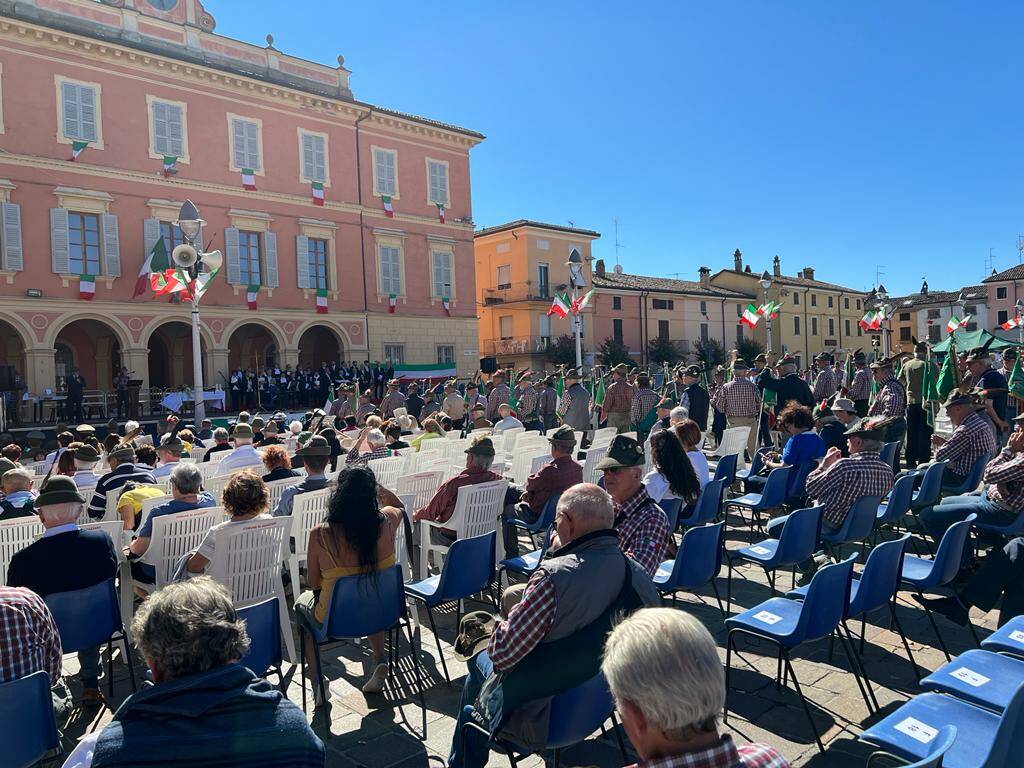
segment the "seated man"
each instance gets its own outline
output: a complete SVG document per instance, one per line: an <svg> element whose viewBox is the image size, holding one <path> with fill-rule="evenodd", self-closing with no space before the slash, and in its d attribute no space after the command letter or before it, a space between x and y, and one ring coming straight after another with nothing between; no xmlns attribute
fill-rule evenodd
<svg viewBox="0 0 1024 768"><path fill-rule="evenodd" d="M227 451L231 451L232 447L229 442L229 433L224 427L218 427L213 432L214 445L209 448L202 460L204 462L209 462L211 454Z"/></svg>
<svg viewBox="0 0 1024 768"><path fill-rule="evenodd" d="M213 436L213 425L212 420L208 418L204 418L201 422L199 431L197 435L198 439L204 442L211 439Z"/></svg>
<svg viewBox="0 0 1024 768"><path fill-rule="evenodd" d="M360 465L365 466L372 460L388 457L392 454L386 444L387 440L383 432L377 428L365 430L355 441L352 447L347 453L345 461L346 466Z"/></svg>
<svg viewBox="0 0 1024 768"><path fill-rule="evenodd" d="M943 473L942 482L943 489L956 488L963 485L978 458L984 455L993 456L997 450L994 434L989 423L982 414L986 407L976 395L953 390L945 402L946 412L955 428L947 440L935 434L930 438L935 448L934 461L946 460L948 463Z"/></svg>
<svg viewBox="0 0 1024 768"><path fill-rule="evenodd" d="M715 640L703 624L690 614L670 608L642 608L615 626L607 640L601 666L626 732L641 761L637 767L698 766L729 768L788 768L788 762L772 747L762 744L736 745L728 734L719 734L717 719L724 706L726 694L724 677Z"/></svg>
<svg viewBox="0 0 1024 768"><path fill-rule="evenodd" d="M7 586L28 588L44 599L50 594L78 590L98 584L114 577L117 570L118 562L113 543L104 531L81 531L75 523L86 502L70 477L52 476L43 486L36 503L37 511L46 530L43 537L13 556L7 573ZM99 646L79 651L80 679L84 689L83 702L99 703L104 700L99 688L99 677L102 670Z"/></svg>
<svg viewBox="0 0 1024 768"><path fill-rule="evenodd" d="M455 652L468 661L468 671L448 764L449 768L482 768L487 762L488 751L485 737L477 731L468 731L462 753L462 726L469 718L465 708L474 707L486 680L489 688L503 683L492 678L499 673L507 675L520 665L519 674L530 673L531 663L555 650L583 659L597 674L603 640L613 614L625 613L639 605L657 605L660 601L651 580L637 564L622 555L614 529L612 499L594 484L578 484L562 493L556 515L557 545L530 578L520 602L509 610L508 619L495 623L490 614L475 612L464 618ZM545 747L550 708L549 697L538 697L514 708L499 732L501 737L534 752ZM494 627L488 641L485 632L473 635L474 624ZM559 690L558 680L544 679L550 690ZM619 601L622 594L628 594L627 601ZM476 713L484 720L487 712Z"/></svg>
<svg viewBox="0 0 1024 768"><path fill-rule="evenodd" d="M59 723L71 711L71 701L62 677L62 666L63 656L60 636L51 612L41 597L30 589L0 585L0 658L3 662L0 666L0 684L24 677L39 671L46 671L50 678L53 706ZM25 642L25 638L30 638L32 642Z"/></svg>
<svg viewBox="0 0 1024 768"><path fill-rule="evenodd" d="M170 475L174 468L178 465L184 448L184 444L178 436L172 435L163 438L160 443L156 448L159 464L157 468L153 471L154 478L161 479Z"/></svg>
<svg viewBox="0 0 1024 768"><path fill-rule="evenodd" d="M76 448L74 456L75 472L73 478L80 491L95 487L99 479L94 470L100 458L99 452L91 445L85 444Z"/></svg>
<svg viewBox="0 0 1024 768"><path fill-rule="evenodd" d="M568 488L582 482L582 467L573 459L575 436L571 427L564 425L549 433L552 460L527 479L525 490L512 485L508 489L503 517L503 536L506 558L516 557L519 553L517 529L513 521L517 519L532 523L538 520L550 498L559 495Z"/></svg>
<svg viewBox="0 0 1024 768"><path fill-rule="evenodd" d="M648 443L650 438L659 431L672 427L671 415L674 408L676 408L676 401L669 397L662 397L656 407L656 419L651 428L648 438Z"/></svg>
<svg viewBox="0 0 1024 768"><path fill-rule="evenodd" d="M605 487L614 502L614 525L622 551L638 563L651 578L663 560L670 533L667 518L663 510L650 498L642 482L645 460L642 445L632 438L621 434L613 439L606 457L599 462L596 468L603 472Z"/></svg>
<svg viewBox="0 0 1024 768"><path fill-rule="evenodd" d="M253 429L248 423L237 423L231 436L234 448L230 455L221 460L218 465L217 474L221 476L233 474L237 470L248 467L262 466L262 458L253 446Z"/></svg>
<svg viewBox="0 0 1024 768"><path fill-rule="evenodd" d="M268 421L263 430L263 438L259 444L260 446L283 445L284 441L280 436L278 423L273 420Z"/></svg>
<svg viewBox="0 0 1024 768"><path fill-rule="evenodd" d="M509 429L524 427L523 424L519 419L512 415L513 410L511 405L507 403L501 403L497 409L499 418L493 427L493 432L497 434Z"/></svg>
<svg viewBox="0 0 1024 768"><path fill-rule="evenodd" d="M29 470L19 467L3 472L0 482L3 492L3 498L0 502L0 520L4 520L22 517L32 517L35 512L35 496L32 491L33 481L33 475Z"/></svg>
<svg viewBox="0 0 1024 768"><path fill-rule="evenodd" d="M108 454L108 463L111 469L97 481L96 485L89 504L88 511L91 518L100 520L105 515L108 494L116 494L127 482L146 483L155 485L156 481L148 467L135 465L136 454L130 443L116 448Z"/></svg>
<svg viewBox="0 0 1024 768"><path fill-rule="evenodd" d="M467 433L474 430L489 430L493 428L494 424L485 417L486 407L479 404L472 407L470 414L470 423L466 429Z"/></svg>
<svg viewBox="0 0 1024 768"><path fill-rule="evenodd" d="M278 765L293 768L323 768L325 761L324 745L311 730L301 710L267 681L259 678L238 662L249 650L250 642L244 623L238 619L228 590L205 576L170 585L153 595L136 611L131 634L151 671L154 685L140 689L120 706L111 724L82 738L64 765L86 768L92 764L166 766L199 765Z"/></svg>
<svg viewBox="0 0 1024 768"><path fill-rule="evenodd" d="M489 471L496 454L490 437L482 436L475 439L465 451L466 457L466 468L458 475L442 484L426 506L413 514L413 521L428 520L439 523L444 523L450 519L455 509L459 488L502 479L500 475ZM449 543L455 540L456 533L447 529L431 528L431 539L436 543Z"/></svg>
<svg viewBox="0 0 1024 768"><path fill-rule="evenodd" d="M295 496L304 493L324 489L329 485L325 472L330 459L330 447L327 440L319 435L311 437L302 448L298 450L296 455L302 459L307 473L306 477L295 485L285 488L277 505L272 512L272 516L288 516L292 513Z"/></svg>
<svg viewBox="0 0 1024 768"><path fill-rule="evenodd" d="M169 485L172 499L153 508L139 530L138 535L129 548L133 578L137 581L149 584L155 583L155 569L151 566L134 560L144 555L148 549L151 541L154 519L163 516L196 509L216 506L216 502L210 494L202 490L202 475L194 463L179 463L170 475Z"/></svg>

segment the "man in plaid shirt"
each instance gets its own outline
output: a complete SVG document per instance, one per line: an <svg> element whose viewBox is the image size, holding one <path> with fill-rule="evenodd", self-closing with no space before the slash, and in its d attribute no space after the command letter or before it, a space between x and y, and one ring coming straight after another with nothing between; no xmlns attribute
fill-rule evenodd
<svg viewBox="0 0 1024 768"><path fill-rule="evenodd" d="M906 413L907 407L907 399L904 385L896 379L893 372L894 364L892 358L880 358L871 364L872 374L878 387L875 397L868 410L868 416L883 417L889 421L883 438L883 442L900 442L904 439L907 429Z"/></svg>
<svg viewBox="0 0 1024 768"><path fill-rule="evenodd" d="M501 372L496 372L493 376L491 382L491 388L487 398L487 402L486 417L493 422L497 420L498 416L498 409L499 405L509 402L510 389L505 382L505 374Z"/></svg>
<svg viewBox="0 0 1024 768"><path fill-rule="evenodd" d="M656 418L656 406L660 399L659 395L650 388L650 377L646 374L640 374L637 378L637 383L632 400L630 412L631 423L637 432L638 440L644 442Z"/></svg>
<svg viewBox="0 0 1024 768"><path fill-rule="evenodd" d="M670 608L642 608L615 626L606 643L602 667L624 727L641 759L635 768L788 768L788 763L776 750L764 744L736 745L728 734L718 734L717 719L725 704L726 691L716 642L704 625L692 615Z"/></svg>
<svg viewBox="0 0 1024 768"><path fill-rule="evenodd" d="M537 388L531 380L526 379L521 382L522 388L518 398L517 407L517 415L527 431L543 429L539 413L540 401L540 394Z"/></svg>
<svg viewBox="0 0 1024 768"><path fill-rule="evenodd" d="M853 357L855 371L847 393L848 397L854 402L857 415L862 418L867 415L871 388L872 375L866 366L866 358L863 352L858 350Z"/></svg>
<svg viewBox="0 0 1024 768"><path fill-rule="evenodd" d="M607 388L602 406L607 422L608 427L615 427L619 433L629 430L634 389L626 380L628 369L625 364L619 364L612 369L611 374L613 381Z"/></svg>
<svg viewBox="0 0 1024 768"><path fill-rule="evenodd" d="M817 369L817 373L814 379L814 383L812 393L816 401L820 402L831 397L837 390L837 377L831 366L831 361L830 357L827 353L823 352L815 357L815 364Z"/></svg>
<svg viewBox="0 0 1024 768"><path fill-rule="evenodd" d="M943 488L956 488L963 484L978 459L984 455L993 456L996 452L996 444L994 435L988 422L980 413L985 407L975 395L954 390L945 402L946 412L955 428L948 440L936 435L932 436L932 442L937 448L935 455L935 461L945 460L949 462L943 473L942 484Z"/></svg>
<svg viewBox="0 0 1024 768"><path fill-rule="evenodd" d="M355 415L357 425L361 427L365 425L366 418L376 410L376 406L371 401L372 394L371 390L366 389L359 397Z"/></svg>
<svg viewBox="0 0 1024 768"><path fill-rule="evenodd" d="M406 398L399 389L399 380L393 379L388 382L386 394L382 400L380 406L381 413L385 419L393 418L395 409L405 407Z"/></svg>
<svg viewBox="0 0 1024 768"><path fill-rule="evenodd" d="M750 430L747 449L752 458L756 450L758 437L757 421L759 409L761 405L761 393L757 386L748 378L749 370L748 364L743 359L736 359L733 364L733 379L717 389L712 396L711 404L716 410L725 414L728 428L748 426Z"/></svg>
<svg viewBox="0 0 1024 768"><path fill-rule="evenodd" d="M0 586L0 682L10 682L41 670L49 674L55 709L62 713L70 703L62 679L62 647L59 633L51 613L41 597L27 588Z"/></svg>

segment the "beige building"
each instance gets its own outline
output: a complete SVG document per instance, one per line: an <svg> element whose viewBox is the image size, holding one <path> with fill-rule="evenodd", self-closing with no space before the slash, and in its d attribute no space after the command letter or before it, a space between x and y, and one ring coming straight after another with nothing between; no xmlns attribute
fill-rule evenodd
<svg viewBox="0 0 1024 768"><path fill-rule="evenodd" d="M938 343L947 337L946 326L952 315L962 319L967 315L971 316L965 329L972 331L981 328L993 330L989 322L988 299L988 287L983 285L969 286L953 291L931 291L926 280L918 293L890 299L891 313L892 344L893 350L899 347L908 352L912 351L913 339ZM1000 322L1006 322L1005 316Z"/></svg>

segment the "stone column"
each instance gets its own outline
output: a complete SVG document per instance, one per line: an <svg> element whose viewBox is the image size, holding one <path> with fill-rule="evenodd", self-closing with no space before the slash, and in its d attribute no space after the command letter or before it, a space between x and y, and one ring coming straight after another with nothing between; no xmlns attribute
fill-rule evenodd
<svg viewBox="0 0 1024 768"><path fill-rule="evenodd" d="M229 360L229 350L226 346L222 348L204 349L207 377L206 386L211 388L220 385L226 392L229 388L228 383L230 375Z"/></svg>
<svg viewBox="0 0 1024 768"><path fill-rule="evenodd" d="M122 364L128 369L130 378L134 380L142 380L142 388L148 388L150 384L149 379L148 355L149 351L147 347L130 347L122 350Z"/></svg>
<svg viewBox="0 0 1024 768"><path fill-rule="evenodd" d="M281 368L284 369L286 365L291 365L293 369L297 367L299 359L299 348L295 346L293 347L284 347L281 351L281 358L279 362Z"/></svg>
<svg viewBox="0 0 1024 768"><path fill-rule="evenodd" d="M55 355L55 350L51 347L31 348L25 350L25 365L24 380L29 393L41 395L46 388L56 390Z"/></svg>

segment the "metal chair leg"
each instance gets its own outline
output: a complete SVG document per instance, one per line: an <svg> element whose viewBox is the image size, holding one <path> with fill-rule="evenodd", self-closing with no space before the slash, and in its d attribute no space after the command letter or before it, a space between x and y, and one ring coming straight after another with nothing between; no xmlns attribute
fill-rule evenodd
<svg viewBox="0 0 1024 768"><path fill-rule="evenodd" d="M890 614L908 657L908 661L911 666L914 679L919 682L921 678L917 664L910 647L906 636L899 621L895 608L895 599L889 604L890 610Z"/></svg>
<svg viewBox="0 0 1024 768"><path fill-rule="evenodd" d="M816 728L808 705L791 664L788 652L783 649L780 651L783 655L788 672L792 677L794 686L806 715L811 726L811 729L820 752L824 753L824 747Z"/></svg>
<svg viewBox="0 0 1024 768"><path fill-rule="evenodd" d="M306 691L307 673L305 657L305 632L301 622L298 622L299 628L300 652L300 666L301 676L302 698L302 706L304 714L307 712Z"/></svg>
<svg viewBox="0 0 1024 768"><path fill-rule="evenodd" d="M922 602L924 609L939 642L941 648L946 658L947 662L951 660L951 656L936 623L931 610ZM919 591L918 596L923 599L923 595Z"/></svg>
<svg viewBox="0 0 1024 768"><path fill-rule="evenodd" d="M432 608L427 604L427 609L428 619L431 626L432 633L434 634L435 639L443 672L447 683L450 686L452 682L448 672L444 658L439 636L436 629L436 626L432 612Z"/></svg>
<svg viewBox="0 0 1024 768"><path fill-rule="evenodd" d="M722 614L723 620L728 616L722 602L721 598L716 582L715 577L712 577L710 584L714 593L719 609Z"/></svg>
<svg viewBox="0 0 1024 768"><path fill-rule="evenodd" d="M851 668L868 711L869 715L878 709L878 704L864 668L855 652L855 639L844 620L836 630L839 635L841 643L849 660Z"/></svg>
<svg viewBox="0 0 1024 768"><path fill-rule="evenodd" d="M728 704L728 699L730 688L731 658L734 642L734 634L731 630L727 637L725 668L725 692L724 701L723 724L727 723L729 711Z"/></svg>
<svg viewBox="0 0 1024 768"><path fill-rule="evenodd" d="M732 582L733 565L732 560L727 560L727 596L726 600L727 610L731 612Z"/></svg>

